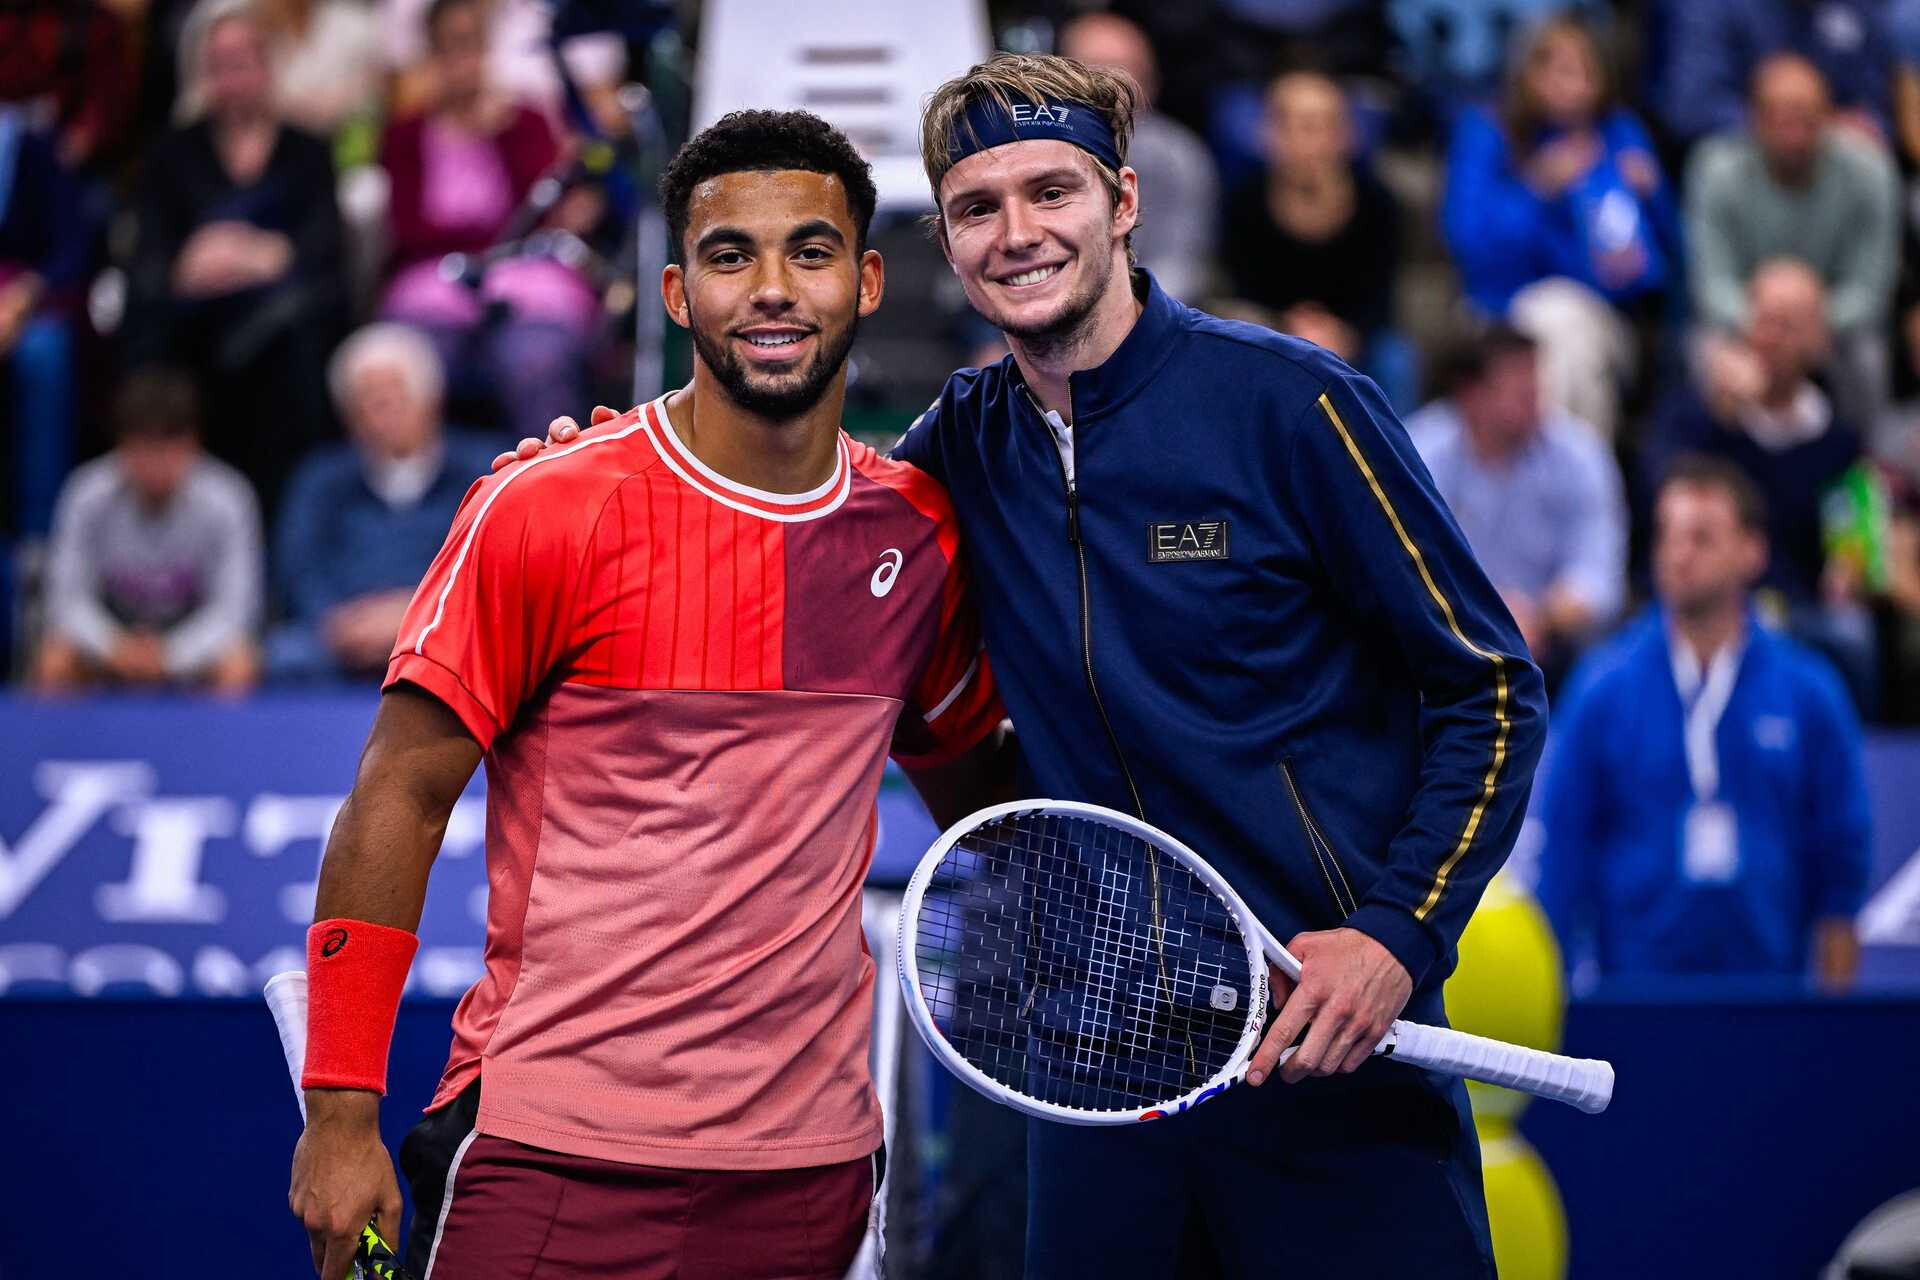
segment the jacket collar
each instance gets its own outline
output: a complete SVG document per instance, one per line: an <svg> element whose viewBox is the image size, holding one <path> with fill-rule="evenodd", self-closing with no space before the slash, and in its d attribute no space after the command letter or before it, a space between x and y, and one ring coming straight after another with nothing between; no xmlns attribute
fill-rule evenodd
<svg viewBox="0 0 1920 1280"><path fill-rule="evenodd" d="M1135 294L1143 303L1142 313L1114 353L1098 367L1071 373L1069 380L1074 426L1124 405L1158 373L1174 352L1175 341L1184 328L1186 307L1166 293L1147 270L1138 269L1131 275ZM1012 379L1025 387L1016 361L1009 355L1004 361Z"/></svg>

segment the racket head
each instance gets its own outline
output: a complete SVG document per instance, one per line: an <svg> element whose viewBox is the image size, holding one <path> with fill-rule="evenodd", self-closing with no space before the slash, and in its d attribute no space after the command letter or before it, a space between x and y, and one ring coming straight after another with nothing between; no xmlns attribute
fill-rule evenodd
<svg viewBox="0 0 1920 1280"><path fill-rule="evenodd" d="M1079 1125L1125 1125L1179 1114L1237 1084L1258 1045L1269 1002L1265 931L1219 875L1193 851L1152 825L1101 805L1037 799L992 806L963 819L941 835L919 864L903 898L896 962L910 1020L937 1059L976 1092L1032 1116Z"/></svg>

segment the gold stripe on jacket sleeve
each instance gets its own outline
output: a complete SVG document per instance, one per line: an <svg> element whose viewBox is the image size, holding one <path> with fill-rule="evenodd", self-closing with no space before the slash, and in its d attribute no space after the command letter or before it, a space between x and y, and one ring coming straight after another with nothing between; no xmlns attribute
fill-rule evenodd
<svg viewBox="0 0 1920 1280"><path fill-rule="evenodd" d="M1495 688L1495 718L1497 726L1493 755L1483 781L1482 792L1468 816L1455 848L1439 869L1427 897L1414 914L1417 920L1424 920L1438 902L1454 867L1469 849L1495 791L1497 777L1504 760L1510 724L1507 713L1508 685L1504 656L1477 647L1462 631L1452 606L1431 575L1423 555L1406 530L1392 504L1328 396L1323 392L1317 401L1376 498L1456 641L1467 651L1492 664Z"/></svg>

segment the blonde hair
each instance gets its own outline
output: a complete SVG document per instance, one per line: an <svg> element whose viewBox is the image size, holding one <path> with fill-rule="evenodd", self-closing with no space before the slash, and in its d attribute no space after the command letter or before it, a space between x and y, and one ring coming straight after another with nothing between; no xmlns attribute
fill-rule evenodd
<svg viewBox="0 0 1920 1280"><path fill-rule="evenodd" d="M1090 66L1063 56L1001 52L938 87L930 98L921 122L922 159L936 208L928 223L935 234L944 235L944 219L939 210L941 182L954 164L951 143L956 128L979 142L967 117L970 107L988 101L1010 115L1014 101L1033 103L1060 101L1081 103L1101 113L1113 135L1116 152L1124 166L1136 113L1146 99L1136 81L1125 70ZM1086 156L1116 207L1124 191L1119 172L1088 152ZM1127 244L1128 267L1136 265L1130 232Z"/></svg>

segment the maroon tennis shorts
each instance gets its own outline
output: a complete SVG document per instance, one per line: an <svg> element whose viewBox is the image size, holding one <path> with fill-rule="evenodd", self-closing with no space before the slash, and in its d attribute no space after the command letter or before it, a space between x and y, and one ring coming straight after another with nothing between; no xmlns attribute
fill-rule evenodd
<svg viewBox="0 0 1920 1280"><path fill-rule="evenodd" d="M860 1247L881 1168L877 1155L833 1165L777 1171L682 1170L633 1165L547 1151L473 1132L478 1084L416 1126L401 1148L400 1163L413 1194L415 1213L407 1249L408 1268L426 1280L840 1280Z"/></svg>

